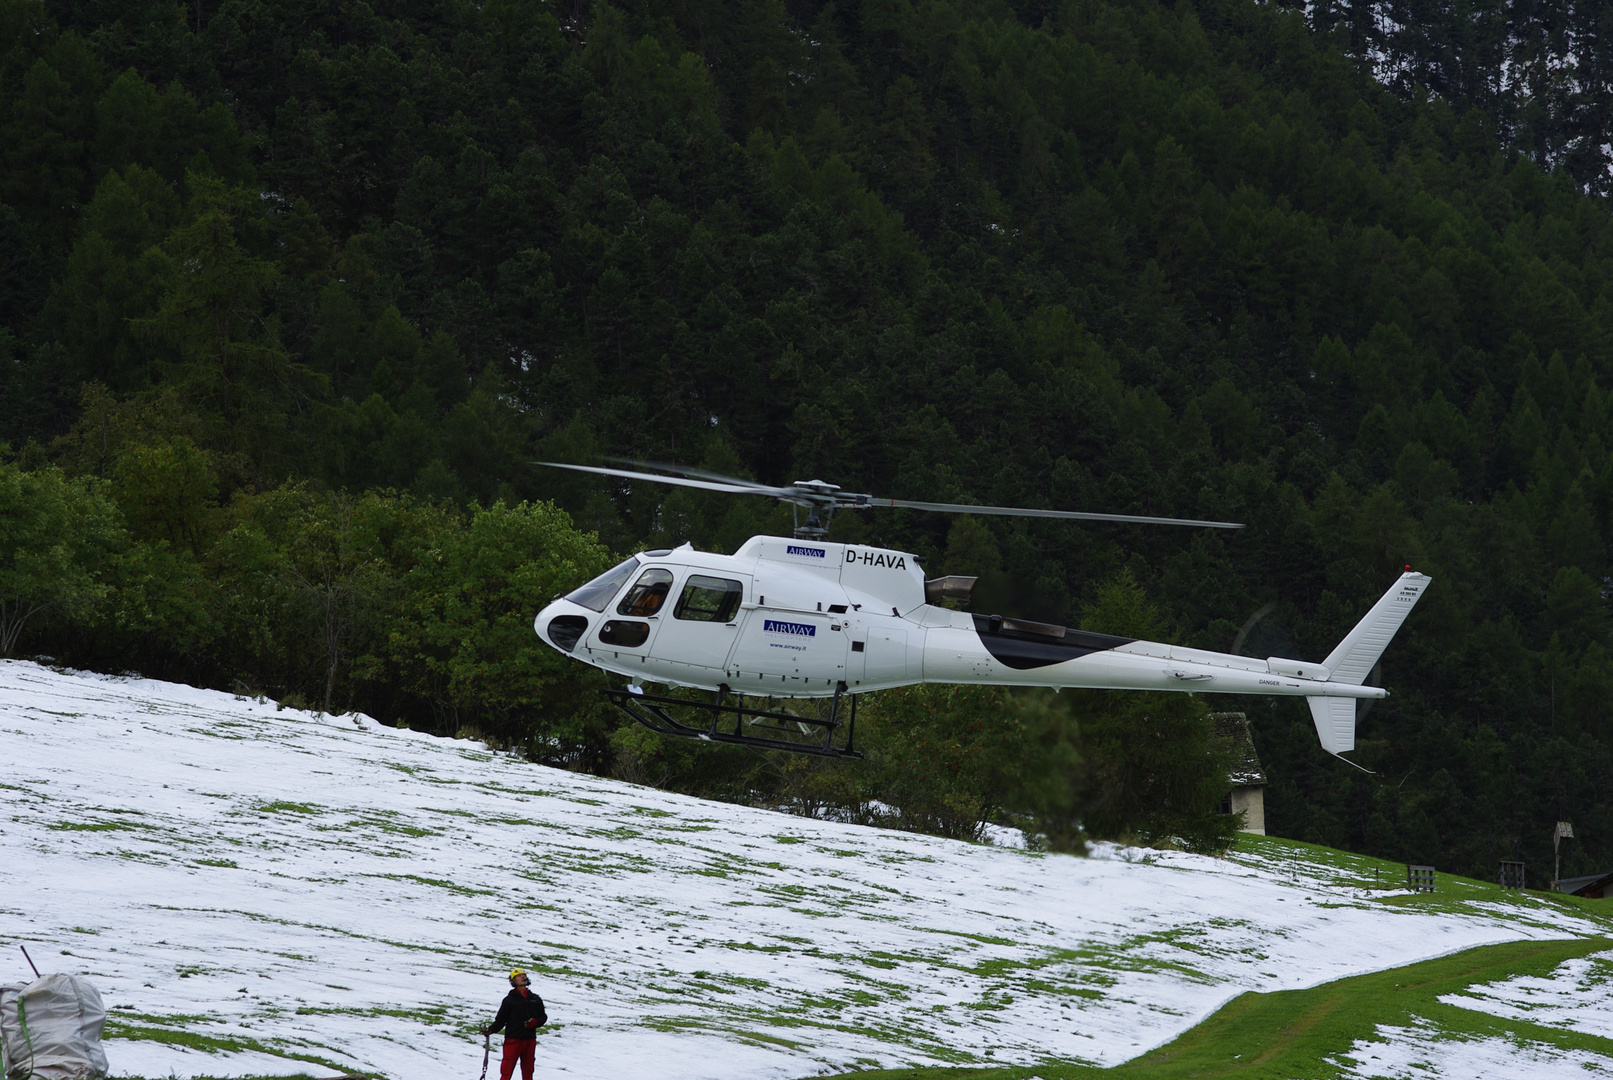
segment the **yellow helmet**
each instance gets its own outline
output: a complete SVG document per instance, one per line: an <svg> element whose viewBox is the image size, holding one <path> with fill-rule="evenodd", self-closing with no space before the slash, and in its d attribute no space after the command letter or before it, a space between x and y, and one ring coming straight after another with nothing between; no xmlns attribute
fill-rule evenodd
<svg viewBox="0 0 1613 1080"><path fill-rule="evenodd" d="M516 968L510 971L509 978L510 983L514 985L517 979L523 977L527 977L527 973L524 969Z"/></svg>

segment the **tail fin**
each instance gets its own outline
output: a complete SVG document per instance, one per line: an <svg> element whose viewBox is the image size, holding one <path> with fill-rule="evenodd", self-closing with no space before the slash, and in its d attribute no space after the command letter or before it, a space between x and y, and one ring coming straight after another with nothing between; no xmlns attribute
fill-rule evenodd
<svg viewBox="0 0 1613 1080"><path fill-rule="evenodd" d="M1360 685L1375 665L1393 636L1403 623L1431 580L1428 576L1407 570L1339 644L1324 662L1331 681ZM1307 698L1322 747L1334 755L1355 749L1356 700L1352 698L1312 696Z"/></svg>
<svg viewBox="0 0 1613 1080"><path fill-rule="evenodd" d="M1407 570L1325 660L1331 681L1360 685L1377 662L1390 640L1405 620L1431 580L1428 576Z"/></svg>

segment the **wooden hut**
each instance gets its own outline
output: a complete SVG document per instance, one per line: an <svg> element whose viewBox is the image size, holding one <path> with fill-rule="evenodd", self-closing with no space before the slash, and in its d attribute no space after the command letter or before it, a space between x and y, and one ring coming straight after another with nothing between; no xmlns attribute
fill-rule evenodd
<svg viewBox="0 0 1613 1080"><path fill-rule="evenodd" d="M1211 713L1217 736L1230 744L1234 751L1234 763L1230 776L1232 787L1222 806L1223 812L1231 814L1243 813L1243 832L1265 835L1263 795L1266 779L1253 742L1246 715L1241 712Z"/></svg>
<svg viewBox="0 0 1613 1080"><path fill-rule="evenodd" d="M1560 879L1556 884L1557 890L1567 894L1589 898L1605 898L1609 892L1613 892L1613 873L1603 873Z"/></svg>

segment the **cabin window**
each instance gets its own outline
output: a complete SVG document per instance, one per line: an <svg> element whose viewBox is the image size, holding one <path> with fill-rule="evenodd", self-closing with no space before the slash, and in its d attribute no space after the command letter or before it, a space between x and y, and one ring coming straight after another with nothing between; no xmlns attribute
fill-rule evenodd
<svg viewBox="0 0 1613 1080"><path fill-rule="evenodd" d="M658 614L669 592L673 577L670 571L660 568L650 568L642 574L617 607L618 614L646 617Z"/></svg>
<svg viewBox="0 0 1613 1080"><path fill-rule="evenodd" d="M695 575L691 575L674 610L674 617L681 620L719 622L727 623L734 618L742 598L743 587L740 581Z"/></svg>
<svg viewBox="0 0 1613 1080"><path fill-rule="evenodd" d="M603 612L611 600L632 575L639 565L638 559L635 555L568 594L566 599L597 612Z"/></svg>
<svg viewBox="0 0 1613 1080"><path fill-rule="evenodd" d="M601 626L598 637L601 644L613 646L631 648L643 645L649 636L650 625L644 622L615 620L609 620Z"/></svg>
<svg viewBox="0 0 1613 1080"><path fill-rule="evenodd" d="M574 615L560 615L551 620L548 626L549 638L556 647L568 653L573 651L588 627L588 619Z"/></svg>

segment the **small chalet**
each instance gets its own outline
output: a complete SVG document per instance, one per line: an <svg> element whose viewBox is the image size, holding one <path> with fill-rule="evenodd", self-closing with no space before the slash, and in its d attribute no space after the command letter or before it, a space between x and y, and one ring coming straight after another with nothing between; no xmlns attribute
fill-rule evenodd
<svg viewBox="0 0 1613 1080"><path fill-rule="evenodd" d="M1222 811L1229 814L1244 813L1243 832L1265 835L1263 796L1266 779L1251 736L1246 714L1239 712L1211 713L1217 736L1231 744L1234 750L1235 760L1230 776L1233 788L1222 804Z"/></svg>
<svg viewBox="0 0 1613 1080"><path fill-rule="evenodd" d="M1556 884L1557 891L1587 898L1604 898L1613 888L1613 872L1560 879Z"/></svg>

